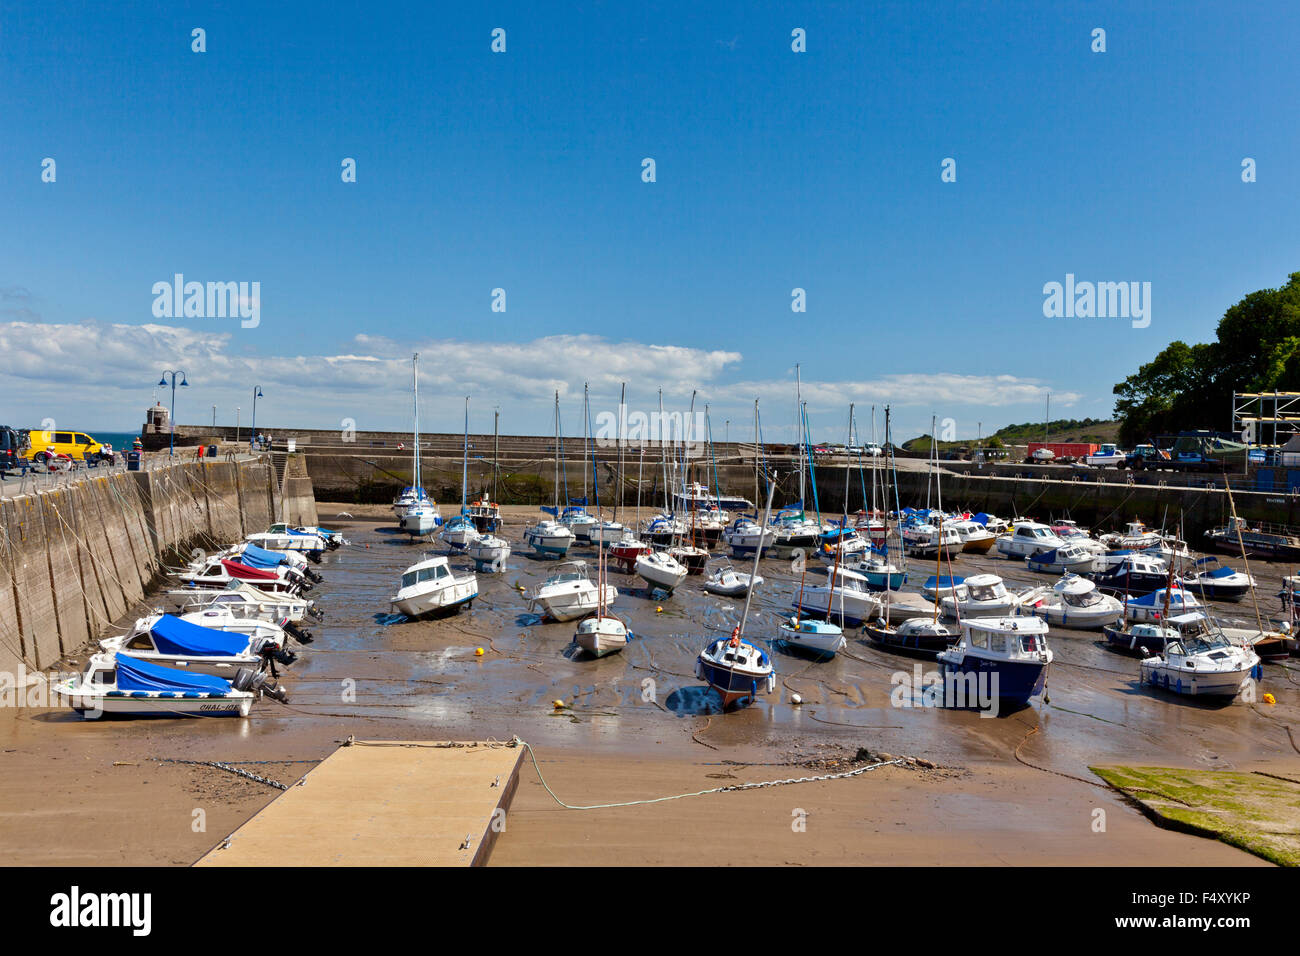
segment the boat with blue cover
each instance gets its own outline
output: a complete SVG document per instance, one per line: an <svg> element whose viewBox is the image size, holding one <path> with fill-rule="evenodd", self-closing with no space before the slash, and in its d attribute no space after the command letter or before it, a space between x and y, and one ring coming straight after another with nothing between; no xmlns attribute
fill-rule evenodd
<svg viewBox="0 0 1300 956"><path fill-rule="evenodd" d="M233 616L224 611L213 610L179 617L168 614L158 614L137 620L126 634L100 640L101 649L107 653L121 653L147 662L230 678L242 667L257 669L267 660L289 665L296 656L285 648L286 639L283 629L277 625ZM203 619L218 622L230 630L202 625Z"/></svg>
<svg viewBox="0 0 1300 956"><path fill-rule="evenodd" d="M1191 573L1185 573L1182 577L1183 586L1204 598L1223 601L1240 602L1255 586L1256 582L1252 576L1220 563L1216 557L1208 556L1195 561L1196 570Z"/></svg>
<svg viewBox="0 0 1300 956"><path fill-rule="evenodd" d="M777 638L788 648L807 652L820 659L833 658L837 652L844 649L847 643L841 628L835 624L828 621L807 618L801 619L796 616L781 624Z"/></svg>
<svg viewBox="0 0 1300 956"><path fill-rule="evenodd" d="M106 715L236 717L248 716L254 701L263 693L285 703L288 695L279 687L268 683L265 676L247 668L237 671L233 680L159 665L118 652L114 654L100 653L91 656L85 673L55 686L55 690L74 710L90 720Z"/></svg>
<svg viewBox="0 0 1300 956"><path fill-rule="evenodd" d="M969 618L960 622L962 636L956 645L937 655L946 679L975 678L978 695L1022 705L1043 691L1053 656L1047 644L1048 623L1036 617Z"/></svg>

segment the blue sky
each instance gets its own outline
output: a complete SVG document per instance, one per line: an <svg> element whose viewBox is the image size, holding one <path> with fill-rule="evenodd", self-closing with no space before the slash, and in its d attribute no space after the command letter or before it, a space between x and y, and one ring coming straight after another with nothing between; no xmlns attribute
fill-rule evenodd
<svg viewBox="0 0 1300 956"><path fill-rule="evenodd" d="M55 4L0 11L0 209L0 346L0 420L26 426L47 417L83 428L135 428L162 368L184 367L191 381L179 419L231 421L256 382L267 392L258 417L275 425L407 427L410 352L422 352L425 427L458 430L466 393L484 430L499 405L504 431L549 432L552 390L563 391L566 422L577 422L583 380L590 379L597 408L614 403L625 379L633 406L685 405L695 387L717 420L748 421L757 395L773 438L794 424L793 364L801 363L817 438L835 437L848 403L894 403L900 438L929 428L930 415L953 418L959 435L1041 417L1046 391L1060 416L1108 416L1112 386L1173 339L1208 340L1225 307L1297 269L1300 8L1286 4L1001 3L697 5L374 5L344 4ZM1044 319L1042 286L1070 274L1096 281L1150 281L1153 322L1143 330L1122 319ZM225 318L156 319L151 285L180 271L190 280L260 282L260 324L248 330ZM357 183L339 180L343 157L357 160ZM790 312L792 288L806 289L807 313ZM1258 182L1241 182L1242 157L1256 159ZM42 158L57 160L57 182L41 182ZM206 30L207 53L191 52L192 28ZM642 158L655 158L657 182L641 182ZM807 31L807 53L791 52L793 28ZM957 182L940 182L944 158L957 160ZM506 289L507 312L491 312L492 289ZM1106 53L1091 52L1093 28L1106 29ZM495 27L506 29L506 53L490 52Z"/></svg>

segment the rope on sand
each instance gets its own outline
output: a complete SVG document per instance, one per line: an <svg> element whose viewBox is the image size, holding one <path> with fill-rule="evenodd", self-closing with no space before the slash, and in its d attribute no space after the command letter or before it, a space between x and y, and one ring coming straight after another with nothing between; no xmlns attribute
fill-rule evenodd
<svg viewBox="0 0 1300 956"><path fill-rule="evenodd" d="M850 778L886 766L904 764L905 760L901 758L874 763L849 771L831 774L738 784L660 797L614 803L590 805L570 805L561 800L548 785L542 773L534 750L528 743L516 737L512 743L527 750L543 787L556 803L564 809L575 810L591 810L616 808L659 803L696 796L774 787L793 784Z"/></svg>

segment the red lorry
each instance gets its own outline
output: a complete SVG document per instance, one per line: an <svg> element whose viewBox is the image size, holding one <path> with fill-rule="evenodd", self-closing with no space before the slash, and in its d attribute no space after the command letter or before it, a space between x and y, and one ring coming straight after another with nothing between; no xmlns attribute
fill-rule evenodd
<svg viewBox="0 0 1300 956"><path fill-rule="evenodd" d="M1040 463L1045 462L1070 463L1076 461L1082 461L1099 450L1099 445L1094 443L1076 442L1029 442L1028 447L1028 461Z"/></svg>

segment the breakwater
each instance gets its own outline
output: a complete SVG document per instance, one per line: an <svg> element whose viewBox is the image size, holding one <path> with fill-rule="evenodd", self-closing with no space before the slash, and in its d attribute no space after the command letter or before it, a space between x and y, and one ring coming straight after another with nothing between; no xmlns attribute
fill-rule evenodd
<svg viewBox="0 0 1300 956"><path fill-rule="evenodd" d="M89 641L105 635L112 624L156 586L167 568L188 562L193 549L224 546L279 519L299 523L315 522L313 491L301 463L294 464L291 456L280 475L270 457L176 463L154 462L137 473L118 470L105 475L60 476L57 482L34 481L31 488L4 489L12 496L0 499L0 671L44 670Z"/></svg>

